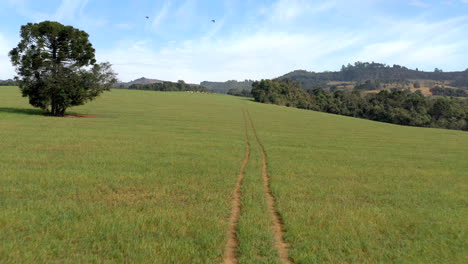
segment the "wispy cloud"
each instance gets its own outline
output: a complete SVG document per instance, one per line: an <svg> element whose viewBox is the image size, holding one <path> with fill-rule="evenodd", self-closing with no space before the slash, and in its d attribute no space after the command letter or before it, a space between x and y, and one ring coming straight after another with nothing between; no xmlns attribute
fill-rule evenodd
<svg viewBox="0 0 468 264"><path fill-rule="evenodd" d="M312 15L332 9L336 4L336 0L331 0L318 3L314 1L306 0L280 0L272 4L272 6L268 8L263 10L266 15L270 17L271 20L283 23L288 22L292 22L304 16L308 16Z"/></svg>
<svg viewBox="0 0 468 264"><path fill-rule="evenodd" d="M143 76L151 76L157 78L161 76L169 80L185 79L195 83L205 80L212 80L273 78L285 73L285 71L301 68L309 68L312 61L323 58L327 55L356 43L357 39L350 35L333 33L311 36L300 34L270 33L260 32L254 35L246 35L217 40L207 39L201 39L194 41L187 41L179 45L175 44L156 50L152 49L150 42L125 42L108 52L99 52L102 60L108 60L113 62L116 69L121 73L120 78L126 80L133 79ZM313 50L321 52L304 52L307 50ZM347 40L337 41L343 37Z"/></svg>
<svg viewBox="0 0 468 264"><path fill-rule="evenodd" d="M153 32L157 32L159 28L166 18L170 10L171 4L171 2L167 1L165 1L161 9L157 10L154 15L154 18L151 25L151 28Z"/></svg>
<svg viewBox="0 0 468 264"><path fill-rule="evenodd" d="M83 10L86 6L88 2L88 0L62 0L61 4L60 5L53 16L54 19L58 21L68 20L72 20L76 18L78 14L82 14Z"/></svg>
<svg viewBox="0 0 468 264"><path fill-rule="evenodd" d="M467 0L450 0L452 6L443 1L417 0L392 1L380 0L281 0L247 1L226 0L210 3L198 0L157 0L157 10L150 2L143 8L127 11L137 13L138 19L122 15L116 18L115 9L103 10L102 15L95 16L94 7L106 5L96 1L88 4L88 0L63 0L59 6L49 5L46 9L31 5L33 0L6 0L9 6L24 10L28 20L36 18L43 12L42 18L63 18L67 23L85 30L95 37L93 43L97 50L98 61L110 60L122 80L134 79L143 76L171 80L183 79L190 82L198 82L204 80L249 79L272 78L296 69L301 69L318 71L339 69L340 65L357 61L374 61L428 70L438 67L447 70L466 69L468 38L468 17L464 11ZM409 3L421 7L410 12L402 11ZM10 69L8 64L2 64L0 74ZM140 26L145 15L150 16L144 27ZM12 39L3 32L3 41ZM119 7L129 8L125 3ZM211 19L216 19L216 23L210 23ZM430 4L433 8L423 8Z"/></svg>
<svg viewBox="0 0 468 264"><path fill-rule="evenodd" d="M439 67L452 65L456 65L459 57L464 51L465 47L468 42L468 37L460 38L468 29L468 17L457 17L439 21L429 21L419 18L409 20L393 21L389 20L381 26L386 28L386 31L382 33L385 37L385 41L371 43L364 46L361 50L354 58L357 60L367 61L371 60L395 63L415 67L422 65L426 65L426 67ZM376 34L371 32L369 38Z"/></svg>
<svg viewBox="0 0 468 264"><path fill-rule="evenodd" d="M428 3L420 0L411 0L409 3L409 5L423 8L428 8L432 6Z"/></svg>

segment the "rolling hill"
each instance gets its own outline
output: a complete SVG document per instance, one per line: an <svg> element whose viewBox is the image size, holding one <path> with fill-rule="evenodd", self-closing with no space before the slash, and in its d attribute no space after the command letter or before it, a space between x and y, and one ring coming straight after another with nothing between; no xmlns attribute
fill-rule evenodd
<svg viewBox="0 0 468 264"><path fill-rule="evenodd" d="M345 86L349 85L353 86L357 83L362 83L369 80L379 80L380 82L389 84L389 88L399 88L398 85L402 87L409 86L413 87L415 81L427 83L427 87L433 88L436 85L446 85L458 88L468 88L468 70L455 72L445 72L436 68L434 72L426 72L415 69L409 69L403 66L397 65L392 66L379 63L357 62L353 65L349 64L346 66L343 65L340 71L313 72L302 70L297 70L286 74L277 78L281 79L288 78L295 81L299 81L304 89L309 89L317 86L326 87L341 85Z"/></svg>

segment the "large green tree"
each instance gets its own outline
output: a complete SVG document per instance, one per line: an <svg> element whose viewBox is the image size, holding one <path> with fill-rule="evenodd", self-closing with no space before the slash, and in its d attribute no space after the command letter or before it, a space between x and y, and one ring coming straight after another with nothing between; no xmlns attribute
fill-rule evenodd
<svg viewBox="0 0 468 264"><path fill-rule="evenodd" d="M81 105L88 101L92 100L103 92L110 89L116 81L116 74L112 71L110 63L97 64L95 58L95 50L88 39L89 35L85 32L70 26L65 26L57 22L46 21L39 23L29 23L21 27L20 35L21 39L17 47L11 50L9 54L13 65L16 69L18 75L16 79L18 82L23 96L28 97L31 105L39 107L54 116L63 116L68 107Z"/></svg>

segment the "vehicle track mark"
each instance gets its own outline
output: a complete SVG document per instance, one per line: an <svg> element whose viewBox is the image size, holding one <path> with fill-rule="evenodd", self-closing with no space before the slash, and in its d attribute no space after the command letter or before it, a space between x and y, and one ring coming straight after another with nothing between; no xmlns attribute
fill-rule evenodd
<svg viewBox="0 0 468 264"><path fill-rule="evenodd" d="M267 204L272 220L273 224L272 228L274 233L275 241L275 246L277 249L282 263L291 264L292 262L289 256L289 252L288 245L284 240L284 225L281 217L276 207L276 201L271 191L270 184L270 177L268 174L267 155L264 147L261 143L258 137L255 127L247 109L247 117L249 121L255 140L261 151L262 157L262 171L264 190L267 200Z"/></svg>
<svg viewBox="0 0 468 264"><path fill-rule="evenodd" d="M245 173L245 169L249 160L250 156L250 144L248 136L248 126L246 114L245 110L242 110L244 124L245 136L245 151L244 158L241 164L238 175L231 202L232 207L231 212L229 223L228 236L227 243L224 255L223 262L225 264L235 264L238 262L238 258L237 253L239 245L239 241L237 235L237 230L238 222L240 217L241 205L241 188L243 180Z"/></svg>

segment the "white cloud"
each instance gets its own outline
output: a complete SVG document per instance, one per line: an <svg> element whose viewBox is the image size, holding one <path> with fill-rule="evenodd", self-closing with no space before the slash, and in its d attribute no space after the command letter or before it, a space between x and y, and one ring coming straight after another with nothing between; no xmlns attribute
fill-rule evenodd
<svg viewBox="0 0 468 264"><path fill-rule="evenodd" d="M11 66L10 59L8 55L9 52L14 46L13 42L8 40L7 39L4 35L0 34L0 62L1 60L0 67L0 79L9 79L14 77L15 73L13 67Z"/></svg>
<svg viewBox="0 0 468 264"><path fill-rule="evenodd" d="M357 39L334 32L329 34L309 36L301 34L271 33L260 32L254 35L238 36L231 38L215 41L208 39L201 39L168 46L159 50L153 50L150 42L123 42L110 51L97 51L100 60L107 60L114 64L114 68L117 72L121 73L119 77L123 80L135 79L142 76L173 81L181 79L191 82L199 82L205 80L251 79L270 78L280 76L288 71L300 68L309 68L311 62L356 43ZM345 40L337 40L344 37Z"/></svg>
<svg viewBox="0 0 468 264"><path fill-rule="evenodd" d="M385 37L384 41L366 44L356 56L354 56L354 60L367 61L374 61L385 62L390 64L394 63L411 67L421 67L426 64L426 71L431 67L447 67L452 68L461 67L459 58L461 54L466 54L466 45L468 42L468 37L460 38L468 29L468 17L459 17L442 21L430 22L418 19L413 20L393 21L389 21L381 27L386 27L386 31L380 33ZM375 37L376 32L368 34Z"/></svg>
<svg viewBox="0 0 468 264"><path fill-rule="evenodd" d="M378 21L373 29L356 29L351 31L326 29L300 33L293 33L270 28L223 37L216 37L217 29L199 38L180 42L171 42L162 47L155 48L151 41L129 41L121 43L109 51L97 51L101 60L107 60L114 64L116 71L120 73L120 78L125 81L143 76L173 81L181 79L191 82L199 82L205 80L223 81L230 79L250 79L273 78L293 70L300 69L320 71L337 69L340 65L356 61L374 61L392 64L398 64L421 69L424 65L427 71L434 67L457 69L466 66L460 65L460 55L466 56L465 48L468 43L468 37L459 38L468 30L468 17L456 17L442 21L429 22L421 18L406 20L383 19Z"/></svg>

